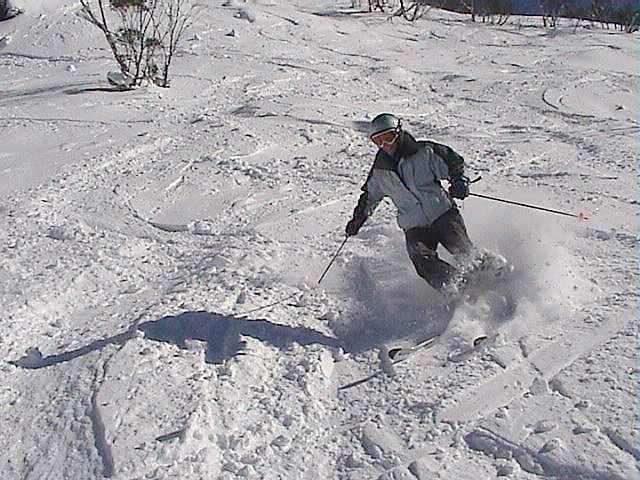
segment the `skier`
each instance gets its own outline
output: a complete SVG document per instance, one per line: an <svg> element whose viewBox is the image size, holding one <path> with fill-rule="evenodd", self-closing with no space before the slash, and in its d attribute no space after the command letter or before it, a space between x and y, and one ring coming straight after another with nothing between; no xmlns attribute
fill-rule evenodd
<svg viewBox="0 0 640 480"><path fill-rule="evenodd" d="M373 119L370 126L370 137L379 149L350 221L346 224L346 235L355 236L384 197L390 197L397 210L397 223L404 232L408 254L418 274L448 299L456 299L461 292L467 279L463 270L444 261L438 256L437 248L440 243L452 254L468 265L474 263L484 270L488 263L494 263L497 270L507 263L504 259L476 250L469 237L462 217L453 199L465 199L469 194L469 179L465 174L464 158L448 146L430 141L416 141L411 134L403 130L399 119L391 113L382 113ZM448 191L443 190L440 180L448 180L450 185Z"/></svg>

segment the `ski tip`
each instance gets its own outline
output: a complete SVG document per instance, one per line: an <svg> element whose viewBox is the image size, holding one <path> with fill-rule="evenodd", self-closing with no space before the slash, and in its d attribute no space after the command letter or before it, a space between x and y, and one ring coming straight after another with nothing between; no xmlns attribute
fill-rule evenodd
<svg viewBox="0 0 640 480"><path fill-rule="evenodd" d="M393 360L398 354L402 349L400 348L395 348L388 350L387 354L390 359Z"/></svg>
<svg viewBox="0 0 640 480"><path fill-rule="evenodd" d="M487 340L489 336L483 335L482 336L476 337L473 342L473 346L476 347Z"/></svg>

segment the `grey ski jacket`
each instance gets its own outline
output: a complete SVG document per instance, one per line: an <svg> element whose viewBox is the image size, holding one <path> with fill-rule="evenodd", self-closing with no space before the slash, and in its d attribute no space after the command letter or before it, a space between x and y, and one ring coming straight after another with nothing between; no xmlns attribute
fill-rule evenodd
<svg viewBox="0 0 640 480"><path fill-rule="evenodd" d="M393 157L382 150L378 150L374 163L362 188L362 193L353 214L354 218L366 218L371 215L384 197L389 197L397 209L397 224L405 231L415 227L428 227L443 214L455 206L451 196L441 187L440 180L462 175L464 171L464 159L448 146L429 141L416 141L408 132L402 132L399 148Z"/></svg>

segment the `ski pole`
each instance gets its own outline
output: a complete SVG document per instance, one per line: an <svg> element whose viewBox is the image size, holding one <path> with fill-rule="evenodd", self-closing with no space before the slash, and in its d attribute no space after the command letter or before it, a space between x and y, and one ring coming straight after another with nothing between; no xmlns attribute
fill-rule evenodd
<svg viewBox="0 0 640 480"><path fill-rule="evenodd" d="M344 240L338 249L328 265L319 279L317 283L319 285L338 256L349 238L349 236L346 236Z"/></svg>
<svg viewBox="0 0 640 480"><path fill-rule="evenodd" d="M266 304L250 310L239 313L233 314L241 318L246 317L248 314L278 305L283 303L288 300L293 298L298 295L298 293L294 293L290 295L282 298L272 303ZM326 268L317 283L319 285L339 254L346 243L349 237L347 236L340 246L327 267Z"/></svg>
<svg viewBox="0 0 640 480"><path fill-rule="evenodd" d="M494 197L481 194L469 193L470 196L473 196L500 202L524 207L548 212L572 217L577 218L581 220L587 220L588 218L585 214L581 212L577 214L570 213L562 211L538 206Z"/></svg>

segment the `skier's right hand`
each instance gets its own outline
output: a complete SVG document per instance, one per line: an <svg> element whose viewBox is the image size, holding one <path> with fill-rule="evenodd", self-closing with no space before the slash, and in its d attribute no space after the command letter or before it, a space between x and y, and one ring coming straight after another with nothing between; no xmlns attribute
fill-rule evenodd
<svg viewBox="0 0 640 480"><path fill-rule="evenodd" d="M462 200L469 196L470 193L469 188L470 181L468 177L464 176L462 173L456 176L451 178L450 183L449 190L449 194L454 198L460 199Z"/></svg>
<svg viewBox="0 0 640 480"><path fill-rule="evenodd" d="M345 230L347 236L356 236L362 226L365 222L367 217L365 216L353 217L347 224Z"/></svg>

